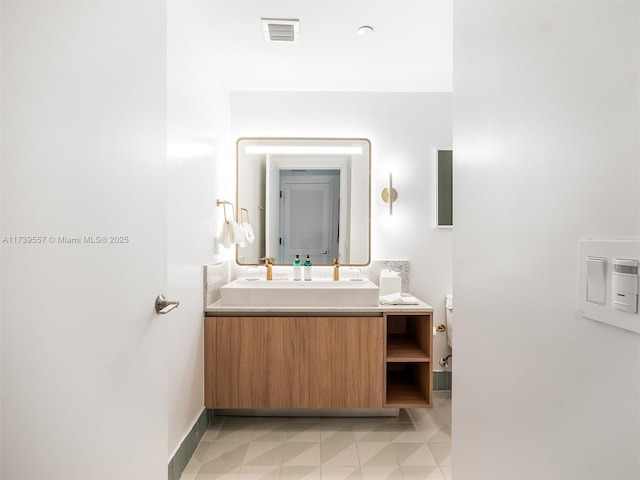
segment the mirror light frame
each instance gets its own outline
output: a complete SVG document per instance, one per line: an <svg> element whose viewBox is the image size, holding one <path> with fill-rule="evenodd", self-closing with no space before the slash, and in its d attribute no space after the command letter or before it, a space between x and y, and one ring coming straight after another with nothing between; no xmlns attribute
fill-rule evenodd
<svg viewBox="0 0 640 480"><path fill-rule="evenodd" d="M240 198L239 193L240 165L239 161L240 151L240 143L247 140L256 141L351 141L355 142L358 141L367 142L369 154L368 177L368 226L367 263L344 263L340 262L340 266L353 267L367 267L371 262L371 220L372 204L371 191L372 187L371 176L373 159L371 142L368 138L336 137L239 137L236 141L236 196L235 194L236 205L239 205ZM239 263L239 246L236 244L235 253L235 261L238 266L250 266L263 265L260 263ZM289 264L277 263L273 263L274 266L289 266ZM313 264L316 266L331 266L334 264L328 263L326 264Z"/></svg>

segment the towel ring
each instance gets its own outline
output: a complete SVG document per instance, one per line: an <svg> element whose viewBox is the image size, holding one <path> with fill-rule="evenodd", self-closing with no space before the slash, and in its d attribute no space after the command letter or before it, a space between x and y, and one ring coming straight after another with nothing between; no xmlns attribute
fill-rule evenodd
<svg viewBox="0 0 640 480"><path fill-rule="evenodd" d="M232 219L235 219L235 212L233 204L225 200L216 199L216 205L218 206L222 205L223 206L224 218L225 223L229 224L229 221L227 217L226 210L226 205L230 205L232 210Z"/></svg>
<svg viewBox="0 0 640 480"><path fill-rule="evenodd" d="M247 223L248 225L250 222L250 220L248 210L244 208L241 208L239 209L240 213L240 217L239 219L241 224ZM246 222L244 221L244 217L243 212L246 213Z"/></svg>

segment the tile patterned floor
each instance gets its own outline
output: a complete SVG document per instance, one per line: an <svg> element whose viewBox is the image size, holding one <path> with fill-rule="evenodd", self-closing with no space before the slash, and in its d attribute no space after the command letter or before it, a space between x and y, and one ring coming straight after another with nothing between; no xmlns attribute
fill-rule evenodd
<svg viewBox="0 0 640 480"><path fill-rule="evenodd" d="M380 480L384 479L451 480L451 392L434 392L434 408L401 410L398 417L331 418L281 417L218 417L203 437L191 460L183 472L181 480L275 480L279 479L304 480Z"/></svg>

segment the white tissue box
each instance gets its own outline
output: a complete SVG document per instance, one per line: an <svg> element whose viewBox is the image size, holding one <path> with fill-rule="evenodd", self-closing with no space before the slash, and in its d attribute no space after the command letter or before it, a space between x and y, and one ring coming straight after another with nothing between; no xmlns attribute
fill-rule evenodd
<svg viewBox="0 0 640 480"><path fill-rule="evenodd" d="M397 273L392 271L387 270L383 270L380 275L379 280L379 295L382 296L396 293L400 293L402 288L402 283L401 279Z"/></svg>

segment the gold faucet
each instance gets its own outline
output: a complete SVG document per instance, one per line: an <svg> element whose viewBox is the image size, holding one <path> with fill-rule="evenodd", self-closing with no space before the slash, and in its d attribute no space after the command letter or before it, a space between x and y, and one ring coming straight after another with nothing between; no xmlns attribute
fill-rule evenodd
<svg viewBox="0 0 640 480"><path fill-rule="evenodd" d="M333 261L333 280L335 281L339 281L339 260L336 256Z"/></svg>
<svg viewBox="0 0 640 480"><path fill-rule="evenodd" d="M265 261L266 273L266 280L271 281L272 279L272 268L274 259L271 257L263 257L260 259Z"/></svg>

